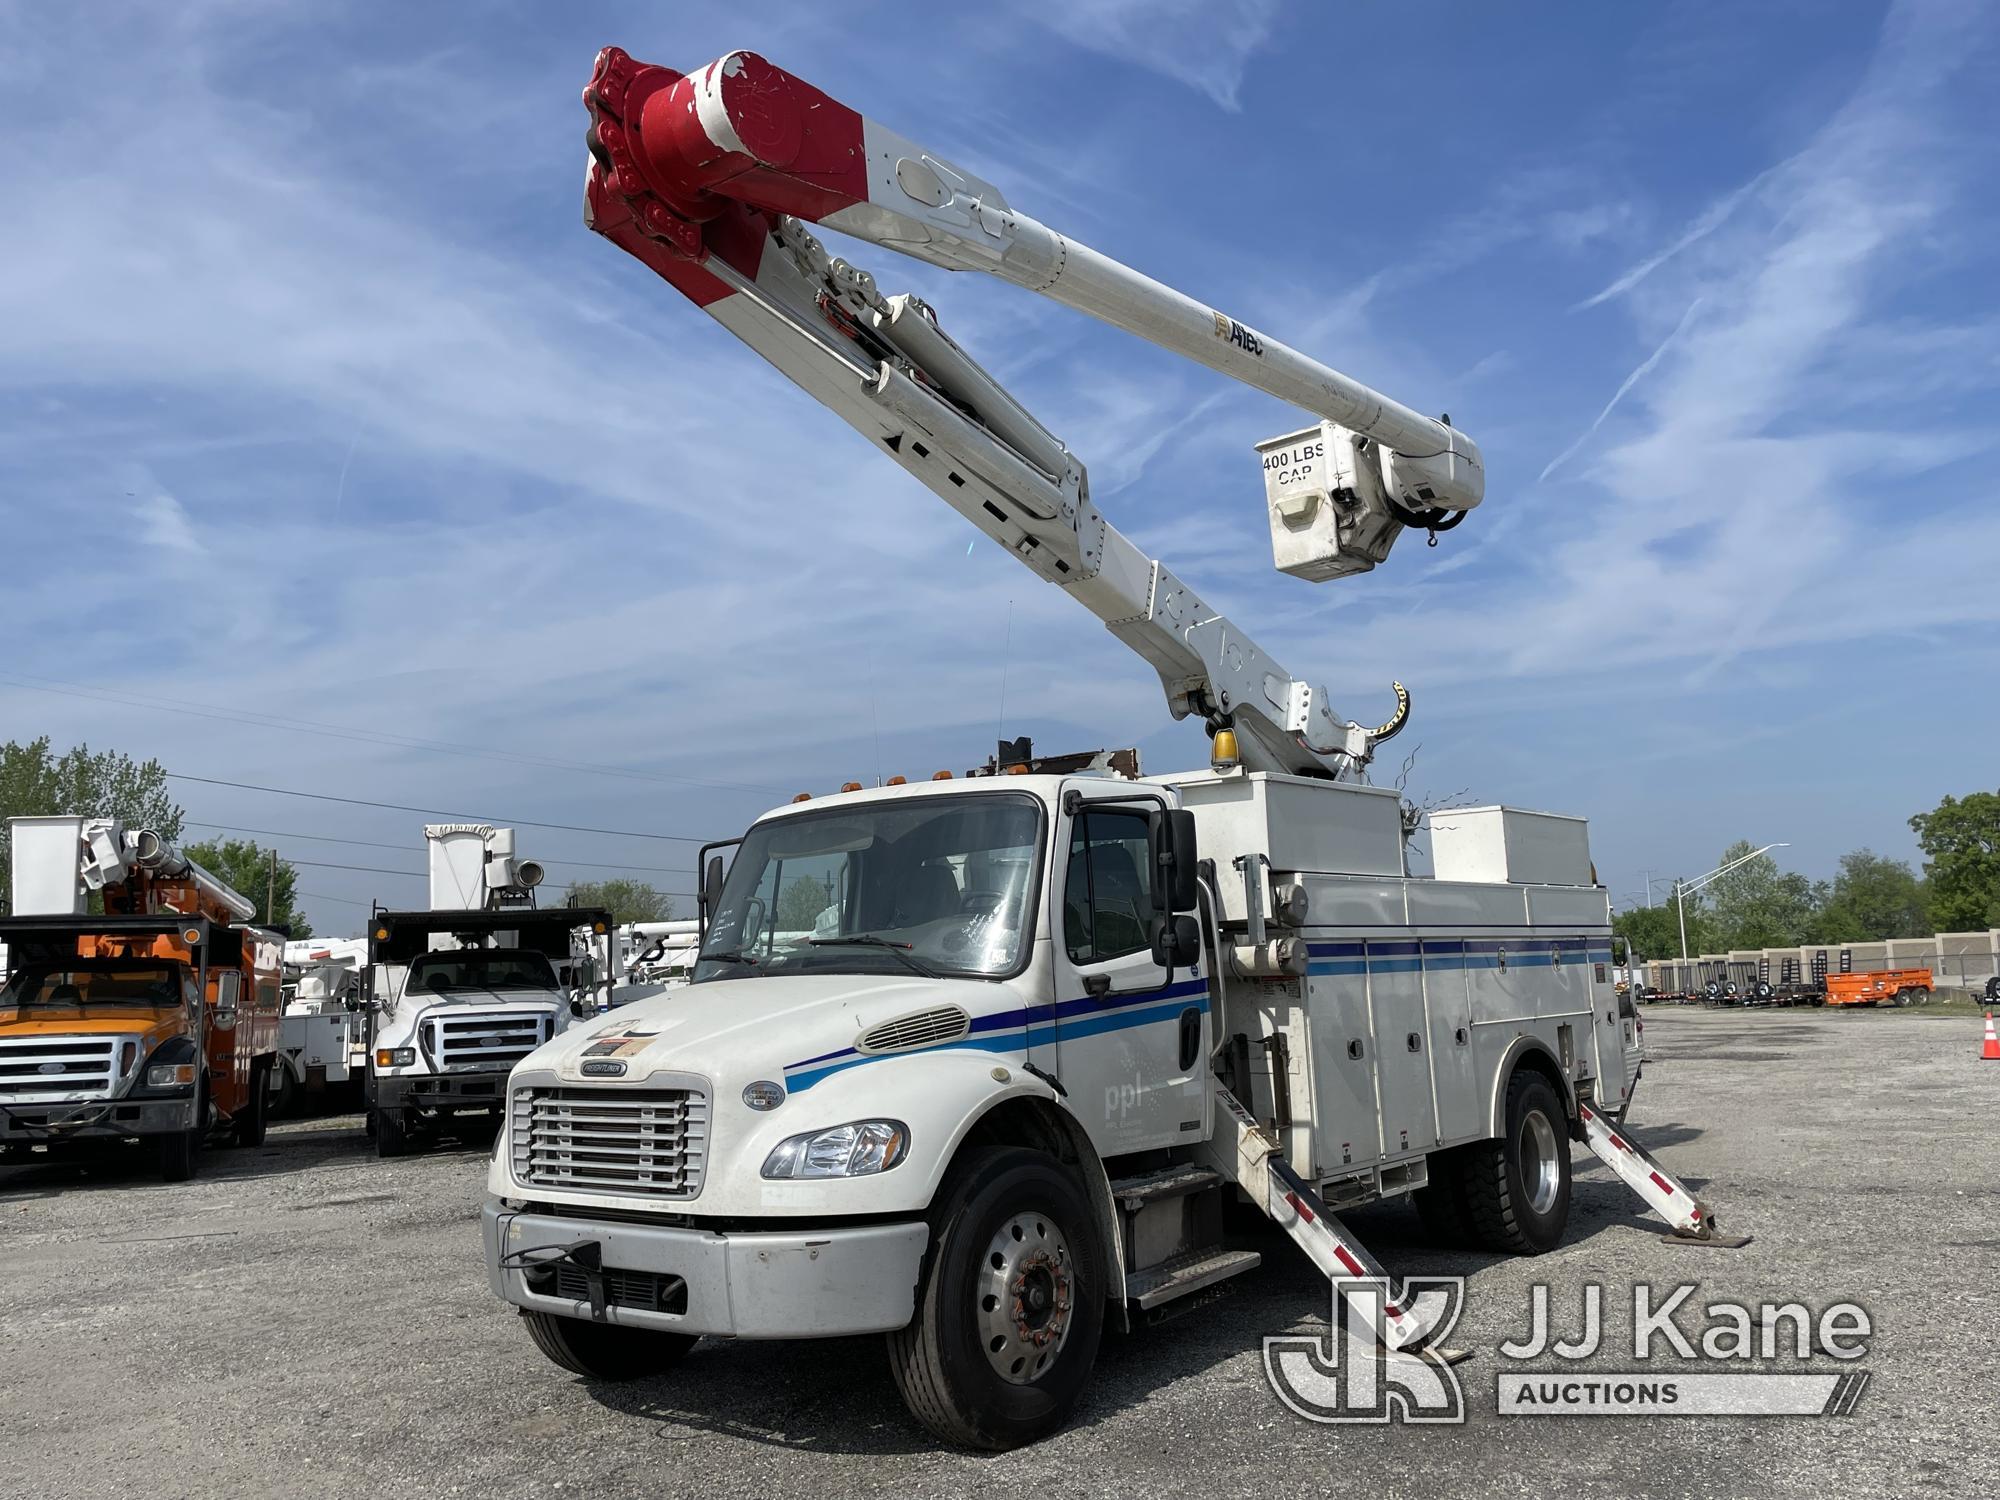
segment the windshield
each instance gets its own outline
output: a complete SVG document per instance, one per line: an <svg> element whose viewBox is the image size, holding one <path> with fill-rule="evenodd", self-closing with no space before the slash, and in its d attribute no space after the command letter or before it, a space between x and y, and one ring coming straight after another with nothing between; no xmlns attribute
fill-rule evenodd
<svg viewBox="0 0 2000 1500"><path fill-rule="evenodd" d="M697 981L807 972L912 972L989 978L1012 974L1023 964L1033 925L1030 907L1039 862L1041 811L1036 799L1018 794L979 794L860 805L795 815L760 825L747 836L734 859L693 978Z"/></svg>
<svg viewBox="0 0 2000 1500"><path fill-rule="evenodd" d="M181 1005L183 997L183 966L154 959L71 959L52 964L30 964L14 972L0 991L0 1008L116 1005L162 1007Z"/></svg>
<svg viewBox="0 0 2000 1500"><path fill-rule="evenodd" d="M424 955L412 964L404 992L413 996L449 996L461 991L554 990L560 987L548 957L537 952L515 949L467 949Z"/></svg>

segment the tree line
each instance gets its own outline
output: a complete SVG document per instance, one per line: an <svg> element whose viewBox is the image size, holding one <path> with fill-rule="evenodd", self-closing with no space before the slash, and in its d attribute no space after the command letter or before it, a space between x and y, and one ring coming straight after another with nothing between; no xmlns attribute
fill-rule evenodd
<svg viewBox="0 0 2000 1500"><path fill-rule="evenodd" d="M1926 857L1922 875L1907 864L1861 848L1842 856L1832 881L1812 881L1799 872L1782 870L1769 853L1759 855L1684 898L1687 954L1927 937L1936 932L2000 928L2000 791L1945 798L1935 807L1908 820ZM1617 913L1613 925L1639 958L1677 958L1682 951L1680 917L1671 895L1661 904ZM1750 854L1755 845L1741 839L1722 852L1718 867Z"/></svg>
<svg viewBox="0 0 2000 1500"><path fill-rule="evenodd" d="M273 849L248 839L228 838L181 842L186 812L171 796L165 771L157 760L139 760L118 751L94 751L82 743L57 754L46 735L32 741L0 743L0 910L11 911L11 850L6 818L57 815L118 818L130 829L150 828L177 845L191 859L257 906L256 922L288 929L295 939L315 935L301 907L296 867ZM672 912L672 899L641 880L615 879L571 886L568 894L578 905L606 907L616 922L667 920Z"/></svg>

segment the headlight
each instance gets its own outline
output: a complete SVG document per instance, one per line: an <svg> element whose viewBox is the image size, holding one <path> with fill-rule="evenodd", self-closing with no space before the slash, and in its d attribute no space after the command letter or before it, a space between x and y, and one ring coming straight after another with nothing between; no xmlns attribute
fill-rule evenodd
<svg viewBox="0 0 2000 1500"><path fill-rule="evenodd" d="M378 1067L400 1067L413 1065L415 1061L415 1050L409 1047L376 1049L375 1062Z"/></svg>
<svg viewBox="0 0 2000 1500"><path fill-rule="evenodd" d="M909 1139L908 1127L892 1119L848 1123L817 1132L794 1136L780 1143L771 1153L760 1171L764 1178L779 1179L849 1177L879 1173L895 1167L906 1156Z"/></svg>
<svg viewBox="0 0 2000 1500"><path fill-rule="evenodd" d="M146 1087L155 1089L190 1086L195 1082L196 1064L189 1062L150 1065L146 1071Z"/></svg>

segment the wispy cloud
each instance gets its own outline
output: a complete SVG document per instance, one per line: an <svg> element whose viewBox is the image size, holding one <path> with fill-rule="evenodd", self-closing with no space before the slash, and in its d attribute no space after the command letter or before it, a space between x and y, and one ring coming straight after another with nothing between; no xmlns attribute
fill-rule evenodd
<svg viewBox="0 0 2000 1500"><path fill-rule="evenodd" d="M1586 430L1547 464L1538 476L1538 482L1544 482L1595 434L1627 394L1656 367L1686 329L1702 301L1698 297L1691 302L1679 321L1666 337L1622 382Z"/></svg>
<svg viewBox="0 0 2000 1500"><path fill-rule="evenodd" d="M1071 0L1059 6L1028 6L1023 13L1076 45L1129 65L1141 67L1201 92L1227 111L1240 110L1243 84L1252 57L1270 41L1280 9L1280 0Z"/></svg>
<svg viewBox="0 0 2000 1500"><path fill-rule="evenodd" d="M1598 292L1576 304L1573 310L1580 311L1594 307L1630 291L1662 266L1720 229L1746 200L1776 173L1783 171L1781 166L1768 169L1711 204L1670 243L1640 261Z"/></svg>

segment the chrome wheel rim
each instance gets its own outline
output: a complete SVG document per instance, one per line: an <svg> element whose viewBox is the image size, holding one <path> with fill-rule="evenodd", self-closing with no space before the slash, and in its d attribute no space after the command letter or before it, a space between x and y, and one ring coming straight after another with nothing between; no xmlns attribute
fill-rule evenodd
<svg viewBox="0 0 2000 1500"><path fill-rule="evenodd" d="M1524 1117L1519 1136L1519 1154L1522 1178L1531 1209L1538 1215L1547 1214L1554 1206L1560 1188L1560 1164L1558 1140L1551 1122L1538 1110L1531 1110Z"/></svg>
<svg viewBox="0 0 2000 1500"><path fill-rule="evenodd" d="M1075 1286L1073 1259L1061 1229L1048 1214L1024 1211L1004 1219L987 1246L975 1284L975 1319L985 1355L998 1376L1012 1384L1030 1384L1053 1365L1072 1327Z"/></svg>

